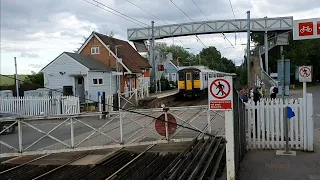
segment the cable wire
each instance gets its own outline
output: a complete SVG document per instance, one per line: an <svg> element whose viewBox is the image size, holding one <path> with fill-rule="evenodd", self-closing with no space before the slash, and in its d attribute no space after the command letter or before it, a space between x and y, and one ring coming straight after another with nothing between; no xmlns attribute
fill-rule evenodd
<svg viewBox="0 0 320 180"><path fill-rule="evenodd" d="M211 21L209 19L201 9L196 3L194 0L191 1L194 3L194 4L203 15L203 17L204 15L207 20L207 21ZM228 39L227 40L234 49L235 47L233 45L225 35L222 31L222 35L224 36L224 39ZM214 40L214 38L210 35L209 35L211 38L219 44L221 44L217 42L219 41ZM224 48L225 52L226 50L223 46L219 45Z"/></svg>
<svg viewBox="0 0 320 180"><path fill-rule="evenodd" d="M115 108L116 108L132 113L142 115L146 117L150 117L150 118L163 121L169 123L167 124L171 124L179 126L183 128L184 128L201 133L202 133L209 136L213 136L214 135L204 132L203 132L197 129L185 126L178 123L170 122L171 121L166 121L150 115L139 112L138 112L131 110L126 109L119 107L114 106L107 104L104 105L109 106ZM14 77L13 77L6 75L0 74L0 76L6 77L14 80L18 80L20 82L26 82L33 85L38 86L40 88L42 88L57 92L64 94L63 93L63 92L58 90L45 87L42 86L37 84L28 82L24 80L20 80ZM100 103L96 101L91 99L84 98L74 95L72 96L77 97L80 99L87 100L91 101L95 103Z"/></svg>
<svg viewBox="0 0 320 180"><path fill-rule="evenodd" d="M111 11L102 7L97 4L95 4L86 0L82 0L90 4L99 8L115 15L124 19L133 23L142 27L146 27L132 20L122 16ZM146 24L144 23L143 23L141 24Z"/></svg>
<svg viewBox="0 0 320 180"><path fill-rule="evenodd" d="M116 12L120 14L133 20L145 25L150 26L148 24L144 23L141 21L131 17L123 13L121 13L121 12L114 9L104 4L99 2L100 1L94 0L93 1L103 6Z"/></svg>
<svg viewBox="0 0 320 180"><path fill-rule="evenodd" d="M195 21L191 18L177 5L172 1L174 0L170 0L171 3L177 8L186 16L193 22L195 23ZM201 40L197 35L195 35L196 37L206 49L208 47L205 45L204 44Z"/></svg>

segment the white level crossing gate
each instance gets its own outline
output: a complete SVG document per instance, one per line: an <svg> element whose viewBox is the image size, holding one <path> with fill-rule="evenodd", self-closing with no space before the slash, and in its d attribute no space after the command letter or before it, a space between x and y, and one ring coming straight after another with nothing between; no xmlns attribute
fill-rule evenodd
<svg viewBox="0 0 320 180"><path fill-rule="evenodd" d="M200 133L203 137L209 134L220 135L224 135L224 115L219 111L213 112L208 110L208 106L193 106L191 107L182 107L147 109L133 110L134 112L123 111L110 113L107 118L100 119L101 113L61 116L42 117L21 119L0 119L8 124L5 129L0 130L0 157L38 154L42 154L91 150L153 144L158 143L168 143L190 141ZM170 117L174 117L178 125L174 131L161 136L156 129L156 119L151 117L158 117L163 114L171 114ZM14 127L17 129L14 133L3 135L7 129Z"/></svg>
<svg viewBox="0 0 320 180"><path fill-rule="evenodd" d="M284 123L283 108L289 106L290 106L295 114L295 116L289 120L289 144L290 148L296 150L313 151L313 107L312 94L307 94L307 109L306 116L304 116L303 103L303 98L293 99L285 99L284 103L281 99L277 99L273 100L269 99L262 99L256 105L253 101L249 101L246 105L247 114L248 118L247 129L247 138L248 148L253 150L258 149L272 149L279 150L285 148L286 139L284 129Z"/></svg>

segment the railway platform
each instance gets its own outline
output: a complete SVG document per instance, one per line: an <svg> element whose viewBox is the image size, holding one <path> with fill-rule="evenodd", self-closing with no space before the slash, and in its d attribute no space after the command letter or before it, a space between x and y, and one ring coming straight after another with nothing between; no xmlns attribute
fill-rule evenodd
<svg viewBox="0 0 320 180"><path fill-rule="evenodd" d="M157 93L150 94L149 97L144 98L139 100L139 106L143 108L157 108L161 107L161 104L165 104L167 105L171 102L175 100L175 95L178 94L178 89L173 89L175 90L170 90Z"/></svg>

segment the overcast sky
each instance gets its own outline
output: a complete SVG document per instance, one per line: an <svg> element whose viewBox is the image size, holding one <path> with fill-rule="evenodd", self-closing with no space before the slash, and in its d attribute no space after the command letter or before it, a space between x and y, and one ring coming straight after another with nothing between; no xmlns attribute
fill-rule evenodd
<svg viewBox="0 0 320 180"><path fill-rule="evenodd" d="M92 31L97 31L104 34L108 34L112 31L116 37L125 40L127 39L126 33L128 28L142 27L138 25L126 20L98 7L92 5L82 0L1 0L1 49L0 70L1 74L14 74L14 63L13 58L17 56L18 68L18 73L22 74L26 74L32 71L38 71L64 51L72 52L81 46L84 40L84 37L88 37ZM232 7L236 18L246 18L246 11L250 10L252 18L292 16L296 19L314 18L319 17L320 11L320 0L231 0ZM97 1L117 10L144 23L149 24L153 19L157 25L163 25L163 22L170 23L183 23L191 21L178 9L168 0L129 0L99 0ZM236 41L234 32L226 35L235 48L232 47L229 42L225 40L221 34L198 36L206 46L215 46L221 51L222 55L230 59L235 60L237 64L241 63L245 46L240 44L246 42L246 34L237 34ZM230 5L229 0L193 0L210 20L235 19ZM190 52L198 53L204 46L193 36L162 40L160 41L170 44L182 45L186 48L190 48ZM191 0L173 0L185 13L195 21L203 21L207 19L199 10ZM133 5L134 4L151 13L159 19L154 18L154 17ZM85 0L96 4L93 0Z"/></svg>

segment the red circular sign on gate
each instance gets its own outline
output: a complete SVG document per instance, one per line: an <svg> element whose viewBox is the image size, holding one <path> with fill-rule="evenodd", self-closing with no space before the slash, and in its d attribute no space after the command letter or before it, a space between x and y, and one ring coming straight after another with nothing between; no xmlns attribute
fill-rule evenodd
<svg viewBox="0 0 320 180"><path fill-rule="evenodd" d="M155 122L155 128L159 135L164 136L166 135L165 119L165 115L163 114L160 116L159 116ZM172 134L176 131L177 127L176 120L172 114L168 113L167 114L168 122L168 127L169 135Z"/></svg>

